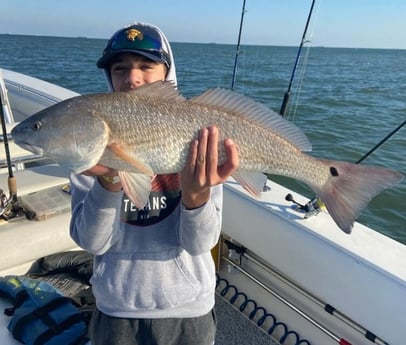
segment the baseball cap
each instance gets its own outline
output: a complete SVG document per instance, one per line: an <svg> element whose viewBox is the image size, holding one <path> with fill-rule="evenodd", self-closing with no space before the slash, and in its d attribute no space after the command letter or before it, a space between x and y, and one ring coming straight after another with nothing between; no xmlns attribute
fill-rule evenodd
<svg viewBox="0 0 406 345"><path fill-rule="evenodd" d="M142 55L153 61L165 64L169 68L171 64L169 50L165 41L158 30L151 26L140 24L134 24L119 30L110 38L103 52L102 57L98 60L97 65L100 68L107 68L110 64L115 56L122 53L133 53Z"/></svg>

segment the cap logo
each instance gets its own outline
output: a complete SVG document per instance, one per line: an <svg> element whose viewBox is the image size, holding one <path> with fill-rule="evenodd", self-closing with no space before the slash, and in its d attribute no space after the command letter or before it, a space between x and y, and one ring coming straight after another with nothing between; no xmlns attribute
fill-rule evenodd
<svg viewBox="0 0 406 345"><path fill-rule="evenodd" d="M124 33L126 33L127 39L131 41L135 41L136 38L143 40L143 33L140 31L136 29L129 29Z"/></svg>

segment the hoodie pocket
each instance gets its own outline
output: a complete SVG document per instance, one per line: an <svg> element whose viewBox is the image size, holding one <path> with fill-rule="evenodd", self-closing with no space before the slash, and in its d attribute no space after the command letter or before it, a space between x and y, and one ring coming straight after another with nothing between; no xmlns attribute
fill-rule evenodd
<svg viewBox="0 0 406 345"><path fill-rule="evenodd" d="M115 254L114 259L109 254L109 260L103 260L102 269L97 269L92 279L96 297L100 292L100 298L98 302L116 310L135 310L168 309L185 305L199 298L201 291L201 284L194 273L195 265L200 265L200 260L194 261L191 257L183 258L175 249L167 252L165 258L148 255L133 257L124 256Z"/></svg>

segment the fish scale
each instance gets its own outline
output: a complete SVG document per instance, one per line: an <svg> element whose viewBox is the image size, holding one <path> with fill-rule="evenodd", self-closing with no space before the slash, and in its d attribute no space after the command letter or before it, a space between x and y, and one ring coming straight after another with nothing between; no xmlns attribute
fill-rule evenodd
<svg viewBox="0 0 406 345"><path fill-rule="evenodd" d="M296 164L300 151L293 145L271 132L243 118L233 121L228 118L226 112L208 108L202 105L191 105L186 102L174 103L169 106L164 102L151 102L146 114L143 106L139 107L138 104L144 104L150 101L148 97L140 98L138 102L131 98L124 99L127 103L123 108L132 110L127 114L121 114L113 118L104 117L111 131L112 137L119 142L135 144L140 153L146 153L140 158L161 173L172 173L181 170L184 166L191 139L198 139L199 129L215 125L220 129L220 142L228 137L232 138L239 148L241 170L250 171L266 171L272 173L282 172L284 175L295 172L291 166ZM220 162L225 161L225 152L223 146L219 144L219 154ZM121 117L126 119L128 127L125 133L132 133L132 138L122 135L125 127ZM104 102L97 102L102 109L106 109L109 101ZM277 149L282 145L286 146L283 151ZM301 167L306 168L302 161ZM300 176L302 174L295 174L294 177ZM193 118L190 114L196 114Z"/></svg>

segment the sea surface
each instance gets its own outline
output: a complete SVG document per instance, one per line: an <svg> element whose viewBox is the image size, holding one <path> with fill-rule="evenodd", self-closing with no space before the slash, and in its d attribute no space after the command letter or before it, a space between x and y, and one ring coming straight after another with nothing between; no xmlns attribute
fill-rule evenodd
<svg viewBox="0 0 406 345"><path fill-rule="evenodd" d="M356 162L387 135L406 120L406 50L353 49L339 48L304 47L291 86L291 96L287 113L287 118L297 124L308 136L313 145L312 154L318 157ZM31 75L73 90L80 93L107 91L103 73L95 67L95 62L100 56L106 41L97 39L7 35L0 35L0 67ZM235 90L261 102L279 113L284 95L288 89L298 51L297 47L253 46L242 45L238 59ZM211 87L231 88L236 49L235 45L180 43L173 43L179 89L187 98L196 95ZM376 196L359 217L360 222L406 245L406 180L401 184ZM406 125L362 163L385 166L399 171L406 175ZM302 184L283 178L278 181L312 198L312 192Z"/></svg>

